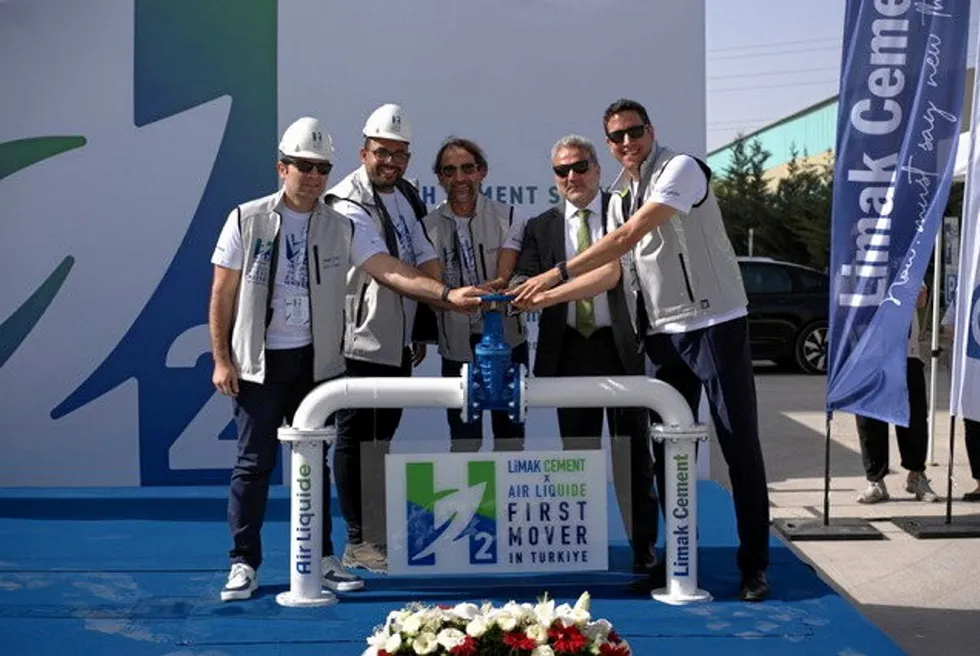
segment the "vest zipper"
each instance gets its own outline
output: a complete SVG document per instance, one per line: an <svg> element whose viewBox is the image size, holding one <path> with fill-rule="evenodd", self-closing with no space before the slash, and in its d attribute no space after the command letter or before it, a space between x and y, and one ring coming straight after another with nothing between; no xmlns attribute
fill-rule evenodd
<svg viewBox="0 0 980 656"><path fill-rule="evenodd" d="M683 254L679 252L678 256L687 294L691 303L693 303L695 299L694 298L691 284L689 279L685 262Z"/></svg>

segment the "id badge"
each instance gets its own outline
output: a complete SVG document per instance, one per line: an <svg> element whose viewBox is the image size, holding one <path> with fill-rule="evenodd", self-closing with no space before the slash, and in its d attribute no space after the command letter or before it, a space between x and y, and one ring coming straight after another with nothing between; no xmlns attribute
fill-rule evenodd
<svg viewBox="0 0 980 656"><path fill-rule="evenodd" d="M286 296L284 305L285 323L288 326L302 327L309 326L310 320L309 300L308 296L295 295L297 296Z"/></svg>

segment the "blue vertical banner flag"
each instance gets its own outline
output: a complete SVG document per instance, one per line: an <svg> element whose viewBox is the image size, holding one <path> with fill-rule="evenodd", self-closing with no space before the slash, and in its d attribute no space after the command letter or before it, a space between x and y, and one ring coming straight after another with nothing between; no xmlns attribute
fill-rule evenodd
<svg viewBox="0 0 980 656"><path fill-rule="evenodd" d="M827 383L827 409L847 411L901 425L908 425L906 362L912 315L950 190L964 95L965 63L969 24L969 2L934 0L849 0L846 8L839 103L831 237L830 356Z"/></svg>

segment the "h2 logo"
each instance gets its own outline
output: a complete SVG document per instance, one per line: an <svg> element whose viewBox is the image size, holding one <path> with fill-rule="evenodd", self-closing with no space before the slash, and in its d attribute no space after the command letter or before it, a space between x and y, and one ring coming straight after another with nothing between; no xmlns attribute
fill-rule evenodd
<svg viewBox="0 0 980 656"><path fill-rule="evenodd" d="M471 461L466 464L466 481L460 481L459 487L436 488L435 461L406 463L406 542L409 566L436 566L438 554L462 548L461 541L466 539L469 564L496 564L498 559L496 508L496 467L494 461Z"/></svg>

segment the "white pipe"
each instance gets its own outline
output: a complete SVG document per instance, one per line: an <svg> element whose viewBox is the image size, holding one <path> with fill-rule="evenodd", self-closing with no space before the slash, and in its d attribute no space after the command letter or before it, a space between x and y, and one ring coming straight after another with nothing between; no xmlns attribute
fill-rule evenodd
<svg viewBox="0 0 980 656"><path fill-rule="evenodd" d="M294 416L293 427L314 429L322 427L329 416L338 410L349 408L408 408L431 407L460 408L462 404L464 381L458 378L415 377L411 378L340 378L319 385L304 398Z"/></svg>
<svg viewBox="0 0 980 656"><path fill-rule="evenodd" d="M936 464L934 454L936 414L936 396L938 369L939 326L940 319L939 312L939 303L941 279L940 271L942 264L942 243L944 230L941 228L937 233L934 252L933 265L932 314L929 394L927 463L932 465Z"/></svg>
<svg viewBox="0 0 980 656"><path fill-rule="evenodd" d="M683 396L669 384L642 376L621 376L609 377L598 376L594 377L565 377L535 378L527 381L527 405L533 407L643 407L657 411L665 425L689 427L695 423L693 413Z"/></svg>
<svg viewBox="0 0 980 656"><path fill-rule="evenodd" d="M710 601L713 597L706 591L698 588L697 477L695 445L699 437L685 439L677 435L664 437L665 467L665 517L666 587L652 591L651 596L656 600L673 605Z"/></svg>
<svg viewBox="0 0 980 656"><path fill-rule="evenodd" d="M292 443L290 590L277 596L277 602L285 606L323 605L334 601L333 595L322 590L322 547L320 534L324 509L320 507L320 486L324 485L322 461L324 445L333 441L336 433L322 427L328 417L338 410L349 408L392 408L433 407L460 408L463 404L465 379L461 378L342 378L319 385L303 400L294 416L294 426L279 428L278 440ZM658 600L676 604L710 600L710 595L697 587L696 476L690 479L686 491L681 492L679 477L687 476L678 463L694 463L694 444L706 436L704 427L695 425L693 413L682 395L666 383L641 376L600 377L537 378L524 381L521 403L533 407L644 407L658 412L665 426L659 439L665 441L666 479L679 482L667 496L665 523L667 533L668 589L656 592Z"/></svg>

